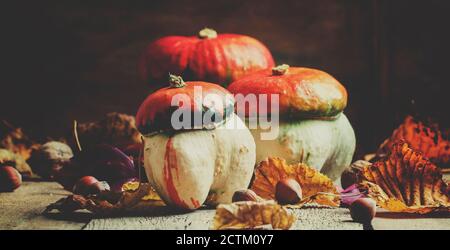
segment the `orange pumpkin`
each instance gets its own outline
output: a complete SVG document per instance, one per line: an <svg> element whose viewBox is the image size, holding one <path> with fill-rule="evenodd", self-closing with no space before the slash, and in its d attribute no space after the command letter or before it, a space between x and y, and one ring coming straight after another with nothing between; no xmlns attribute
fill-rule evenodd
<svg viewBox="0 0 450 250"><path fill-rule="evenodd" d="M205 112L212 111L215 118L212 122L218 121L222 121L233 113L234 106L234 100L231 94L224 88L216 84L198 81L184 82L182 78L178 76L170 75L170 86L160 89L149 95L141 105L136 116L136 124L140 132L145 135L157 132L173 130L171 119L173 112L177 109L188 110L192 117L199 115L203 116ZM214 126L214 124L194 124L195 119L191 119L191 128L198 129L204 128L210 126ZM189 101L189 103L184 103L181 97L176 105L172 105L173 99L178 95L184 95ZM201 91L201 96L196 96L196 88ZM215 99L203 100L207 95Z"/></svg>
<svg viewBox="0 0 450 250"><path fill-rule="evenodd" d="M255 94L258 99L262 93L268 95L273 94L279 94L279 112L282 117L311 118L323 118L336 116L346 107L347 101L347 93L345 87L330 75L322 71L314 69L298 67L293 67L285 64L271 69L258 71L232 83L227 89L234 94L242 94L245 96L249 94ZM268 114L271 114L271 98L268 96ZM261 115L259 106L256 110ZM248 109L245 113L249 116ZM243 111L237 110L238 114Z"/></svg>
<svg viewBox="0 0 450 250"><path fill-rule="evenodd" d="M198 36L169 36L161 38L149 44L141 57L138 67L139 74L142 80L147 82L156 87L160 87L161 83L165 82L168 73L180 75L186 80L200 80L210 82L219 83L225 85L241 77L246 74L275 66L270 51L259 41L249 36L234 34L217 34L214 30L208 29L204 29L199 32Z"/></svg>
<svg viewBox="0 0 450 250"><path fill-rule="evenodd" d="M255 145L252 135L243 122L234 112L234 99L228 91L219 85L198 81L184 82L181 77L171 76L170 81L171 86L159 90L149 95L139 109L136 119L138 128L144 136L144 164L149 181L166 203L184 209L197 209L205 203L214 206L218 204L231 202L235 191L247 188L252 177L255 161ZM171 122L172 115L180 111L191 116L189 127L176 128ZM208 113L212 119L206 119L208 123L196 124L195 116L207 117ZM179 100L175 99L181 95L184 96ZM182 119L190 119L183 115Z"/></svg>

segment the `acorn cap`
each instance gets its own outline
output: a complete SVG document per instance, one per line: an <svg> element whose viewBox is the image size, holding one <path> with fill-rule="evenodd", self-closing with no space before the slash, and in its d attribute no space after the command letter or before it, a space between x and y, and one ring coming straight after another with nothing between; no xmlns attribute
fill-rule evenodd
<svg viewBox="0 0 450 250"><path fill-rule="evenodd" d="M333 119L343 111L347 104L347 93L345 87L329 74L319 70L308 68L294 67L284 64L268 70L263 70L249 75L232 83L227 89L234 94L241 94L245 96L249 94L255 94L257 98L260 98L260 94L267 94L268 101L267 114L273 113L270 108L270 94L279 94L279 113L281 117L296 118L314 118ZM260 108L256 106L256 110L259 115L263 115ZM247 110L245 112L247 117L255 115ZM236 112L240 115L240 109Z"/></svg>
<svg viewBox="0 0 450 250"><path fill-rule="evenodd" d="M213 129L224 122L234 111L234 99L230 92L224 88L216 84L198 81L192 81L184 82L180 76L169 75L169 82L170 86L158 90L147 97L139 108L136 117L136 125L139 131L144 135L149 135L161 132L181 130L206 129ZM180 128L171 123L173 112L177 112L175 119L183 124L189 124L188 126ZM182 114L190 114L190 120ZM194 119L199 116L202 119Z"/></svg>

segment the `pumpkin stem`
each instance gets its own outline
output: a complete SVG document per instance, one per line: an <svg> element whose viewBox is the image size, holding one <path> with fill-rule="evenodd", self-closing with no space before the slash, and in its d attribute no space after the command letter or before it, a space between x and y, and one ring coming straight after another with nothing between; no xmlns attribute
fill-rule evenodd
<svg viewBox="0 0 450 250"><path fill-rule="evenodd" d="M200 30L198 34L199 38L204 39L209 39L216 38L217 36L217 32L214 30L209 28L205 28L201 30Z"/></svg>
<svg viewBox="0 0 450 250"><path fill-rule="evenodd" d="M169 83L171 88L180 88L185 86L186 84L182 78L181 76L180 76L169 74Z"/></svg>
<svg viewBox="0 0 450 250"><path fill-rule="evenodd" d="M290 66L287 64L281 64L283 65L279 65L273 68L272 69L272 74L275 75L283 75L287 73Z"/></svg>

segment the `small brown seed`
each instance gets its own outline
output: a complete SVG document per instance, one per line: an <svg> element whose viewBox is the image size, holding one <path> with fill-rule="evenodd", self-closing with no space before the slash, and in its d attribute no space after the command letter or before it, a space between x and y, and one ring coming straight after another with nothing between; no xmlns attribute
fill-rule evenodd
<svg viewBox="0 0 450 250"><path fill-rule="evenodd" d="M22 177L21 175L14 167L10 166L2 166L4 167L0 167L0 192L11 192L18 188L22 183Z"/></svg>
<svg viewBox="0 0 450 250"><path fill-rule="evenodd" d="M356 222L362 223L365 224L370 223L375 216L376 214L376 205L375 201L369 198L360 198L351 204L350 208L350 212L352 219Z"/></svg>
<svg viewBox="0 0 450 250"><path fill-rule="evenodd" d="M97 194L105 191L109 191L110 187L107 182L103 181L98 181L95 177L91 176L84 176L78 180L74 187L73 192L76 194L84 195L84 196L88 195Z"/></svg>
<svg viewBox="0 0 450 250"><path fill-rule="evenodd" d="M234 193L232 198L232 202L247 201L259 201L261 198L252 190L248 189L246 190L239 190Z"/></svg>
<svg viewBox="0 0 450 250"><path fill-rule="evenodd" d="M301 201L302 197L302 190L300 184L294 179L290 178L286 178L281 180L276 184L276 189L275 196L276 200L281 204L295 204Z"/></svg>

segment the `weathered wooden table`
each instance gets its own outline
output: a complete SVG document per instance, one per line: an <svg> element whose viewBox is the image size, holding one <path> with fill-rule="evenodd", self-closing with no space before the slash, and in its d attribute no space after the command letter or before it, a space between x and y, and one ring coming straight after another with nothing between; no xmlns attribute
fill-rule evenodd
<svg viewBox="0 0 450 250"><path fill-rule="evenodd" d="M53 213L45 215L42 213L47 205L69 194L59 184L52 182L24 182L20 188L11 193L0 193L0 229L83 229L87 230L100 229L209 229L215 210L203 209L191 213L171 215L162 215L109 218L97 218L87 210L68 215ZM358 223L352 222L348 210L343 208L307 208L293 210L299 218L292 229L341 229L362 230L363 226ZM396 214L380 211L373 222L374 229L450 229L450 215L435 215L430 217Z"/></svg>

